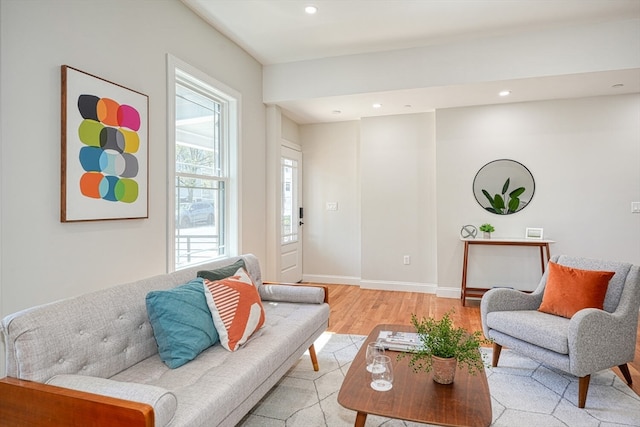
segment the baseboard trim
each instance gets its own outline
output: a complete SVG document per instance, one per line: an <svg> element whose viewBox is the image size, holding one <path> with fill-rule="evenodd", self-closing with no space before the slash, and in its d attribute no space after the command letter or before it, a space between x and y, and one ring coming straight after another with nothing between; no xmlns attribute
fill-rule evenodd
<svg viewBox="0 0 640 427"><path fill-rule="evenodd" d="M360 280L360 287L364 289L386 290L391 291L416 292L421 293L437 294L437 285L433 284L409 282L395 282L387 281L365 280Z"/></svg>
<svg viewBox="0 0 640 427"><path fill-rule="evenodd" d="M457 299L461 298L461 290L460 288L448 287L438 287L436 291L436 295L437 297L448 298L453 298Z"/></svg>
<svg viewBox="0 0 640 427"><path fill-rule="evenodd" d="M330 284L351 285L360 286L360 277L346 276L320 275L308 274L303 274L303 281L306 282L325 284Z"/></svg>
<svg viewBox="0 0 640 427"><path fill-rule="evenodd" d="M317 283L322 284L334 284L358 286L363 289L368 289L394 291L411 292L434 294L438 297L459 299L461 295L461 288L447 287L439 287L435 284L408 282L385 281L371 280L361 280L359 277L347 276L321 275L311 274L303 274L303 282Z"/></svg>

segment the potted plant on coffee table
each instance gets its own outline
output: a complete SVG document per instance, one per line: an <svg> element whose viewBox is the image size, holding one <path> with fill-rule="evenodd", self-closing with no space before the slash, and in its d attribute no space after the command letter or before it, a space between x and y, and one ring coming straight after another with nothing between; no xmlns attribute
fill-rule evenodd
<svg viewBox="0 0 640 427"><path fill-rule="evenodd" d="M455 372L458 366L467 368L470 374L475 374L481 371L485 364L478 348L483 344L487 344L492 341L483 338L480 330L471 333L460 327L455 327L451 318L454 309L450 309L440 320L425 317L419 318L413 313L410 322L415 327L422 344L417 350L400 354L398 358L409 357L409 365L416 372L429 372L433 370L433 378L435 382L442 384L450 384L454 381Z"/></svg>

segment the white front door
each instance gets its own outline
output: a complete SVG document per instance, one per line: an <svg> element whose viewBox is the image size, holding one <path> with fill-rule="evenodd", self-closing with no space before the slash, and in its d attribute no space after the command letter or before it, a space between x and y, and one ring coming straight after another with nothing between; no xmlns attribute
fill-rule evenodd
<svg viewBox="0 0 640 427"><path fill-rule="evenodd" d="M281 262L280 280L284 282L300 282L302 278L302 227L303 223L302 198L302 152L282 145L281 154L281 168L280 172L281 180Z"/></svg>

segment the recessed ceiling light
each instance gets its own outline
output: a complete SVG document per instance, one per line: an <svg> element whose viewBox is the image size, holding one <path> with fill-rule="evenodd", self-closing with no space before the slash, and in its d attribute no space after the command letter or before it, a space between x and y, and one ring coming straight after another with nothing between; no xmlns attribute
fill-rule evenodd
<svg viewBox="0 0 640 427"><path fill-rule="evenodd" d="M382 106L383 105L379 103L375 103L371 106L374 108L381 108Z"/></svg>
<svg viewBox="0 0 640 427"><path fill-rule="evenodd" d="M620 83L612 85L612 88L619 88L624 87L624 84Z"/></svg>
<svg viewBox="0 0 640 427"><path fill-rule="evenodd" d="M503 97L507 96L511 94L511 91L507 90L503 90L499 92L499 96Z"/></svg>
<svg viewBox="0 0 640 427"><path fill-rule="evenodd" d="M318 9L316 8L318 7L311 5L309 5L305 7L305 13L312 15L316 13Z"/></svg>
<svg viewBox="0 0 640 427"><path fill-rule="evenodd" d="M332 113L333 114L337 115L341 114L341 110L333 110Z"/></svg>
<svg viewBox="0 0 640 427"><path fill-rule="evenodd" d="M412 108L412 105L410 104L405 104L404 107L407 108Z"/></svg>

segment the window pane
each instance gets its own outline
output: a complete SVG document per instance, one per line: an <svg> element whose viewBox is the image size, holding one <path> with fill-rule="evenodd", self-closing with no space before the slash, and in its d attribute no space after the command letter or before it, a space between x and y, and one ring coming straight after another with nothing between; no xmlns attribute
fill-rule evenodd
<svg viewBox="0 0 640 427"><path fill-rule="evenodd" d="M185 178L178 176L176 180L176 186L177 194L191 194L190 198L180 197L176 200L176 238L175 242L176 258L176 267L205 261L225 254L224 234L220 232L224 223L224 207L225 194L224 182L213 180Z"/></svg>
<svg viewBox="0 0 640 427"><path fill-rule="evenodd" d="M190 89L177 84L176 92L176 172L184 172L219 176L223 175L221 156L221 115L222 107L221 103L197 93Z"/></svg>
<svg viewBox="0 0 640 427"><path fill-rule="evenodd" d="M175 198L175 268L203 262L226 254L225 230L226 184L224 153L224 102L207 93L206 87L198 87L196 79L187 81L179 81L176 85Z"/></svg>

